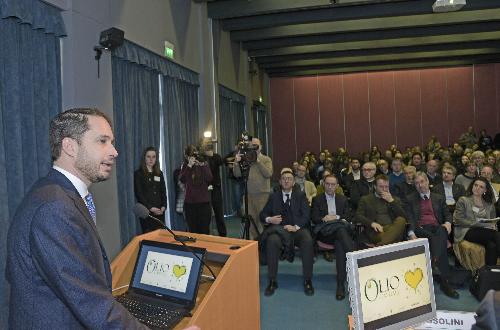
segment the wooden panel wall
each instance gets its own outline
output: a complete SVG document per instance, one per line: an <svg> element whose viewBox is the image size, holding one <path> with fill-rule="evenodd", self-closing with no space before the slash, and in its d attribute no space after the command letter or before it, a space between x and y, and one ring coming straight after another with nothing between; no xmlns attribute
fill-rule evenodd
<svg viewBox="0 0 500 330"><path fill-rule="evenodd" d="M367 150L374 144L383 149L394 143L401 147L426 144L431 135L435 135L442 144L446 145L455 141L471 125L477 130L484 128L492 135L500 131L500 64L487 64L465 67L377 72L322 76L287 78L271 78L270 89L273 148L273 159L276 170L284 166L288 166L306 150L317 152L324 147L333 150L345 146L352 155Z"/></svg>

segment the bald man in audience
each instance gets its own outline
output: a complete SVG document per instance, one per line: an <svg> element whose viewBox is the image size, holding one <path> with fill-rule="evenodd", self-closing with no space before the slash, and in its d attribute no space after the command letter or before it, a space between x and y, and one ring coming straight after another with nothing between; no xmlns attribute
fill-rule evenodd
<svg viewBox="0 0 500 330"><path fill-rule="evenodd" d="M350 190L350 198L353 209L356 209L361 198L361 197L369 194L375 191L375 184L376 164L372 162L365 162L362 167L362 179L355 181Z"/></svg>
<svg viewBox="0 0 500 330"><path fill-rule="evenodd" d="M426 165L426 170L427 168L426 174L429 180L429 184L431 188L436 184L440 182L441 182L442 179L438 172L439 167L439 163L436 159L432 159L428 161Z"/></svg>
<svg viewBox="0 0 500 330"><path fill-rule="evenodd" d="M413 166L405 166L403 173L404 171L405 180L395 185L394 190L390 192L392 193L396 196L404 203L407 195L415 191L414 180L416 172L416 168Z"/></svg>

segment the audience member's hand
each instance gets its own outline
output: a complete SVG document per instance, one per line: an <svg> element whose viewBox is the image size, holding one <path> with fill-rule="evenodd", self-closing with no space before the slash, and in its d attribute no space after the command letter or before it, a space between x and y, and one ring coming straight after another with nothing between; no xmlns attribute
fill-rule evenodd
<svg viewBox="0 0 500 330"><path fill-rule="evenodd" d="M329 214L325 216L321 219L325 222L337 220L337 219L336 215L333 215Z"/></svg>
<svg viewBox="0 0 500 330"><path fill-rule="evenodd" d="M160 212L161 210L161 214L163 214L165 212L166 208L165 207L161 207Z"/></svg>
<svg viewBox="0 0 500 330"><path fill-rule="evenodd" d="M161 215L162 213L160 209L155 207L153 207L150 209L151 213L153 213L155 215Z"/></svg>
<svg viewBox="0 0 500 330"><path fill-rule="evenodd" d="M448 235L451 233L451 224L452 223L446 222L443 224L441 225L446 228Z"/></svg>
<svg viewBox="0 0 500 330"><path fill-rule="evenodd" d="M289 232L296 232L297 230L298 229L294 226L290 225L285 225L284 228L286 230Z"/></svg>
<svg viewBox="0 0 500 330"><path fill-rule="evenodd" d="M376 232L380 232L380 233L384 232L383 227L379 224L375 222L372 222L371 225L372 229Z"/></svg>
<svg viewBox="0 0 500 330"><path fill-rule="evenodd" d="M394 200L392 196L389 192L382 192L381 194L381 198L388 202L389 203L393 202Z"/></svg>
<svg viewBox="0 0 500 330"><path fill-rule="evenodd" d="M280 224L282 222L282 218L281 215L279 215L275 216L269 217L268 222L274 224Z"/></svg>
<svg viewBox="0 0 500 330"><path fill-rule="evenodd" d="M241 160L241 156L239 152L235 155L235 157L234 161L237 163L239 163Z"/></svg>
<svg viewBox="0 0 500 330"><path fill-rule="evenodd" d="M191 156L189 157L188 158L188 167L190 167L190 168L194 165L196 161L195 157Z"/></svg>
<svg viewBox="0 0 500 330"><path fill-rule="evenodd" d="M412 234L409 235L409 239L412 240L417 239L417 236L416 235L412 233Z"/></svg>

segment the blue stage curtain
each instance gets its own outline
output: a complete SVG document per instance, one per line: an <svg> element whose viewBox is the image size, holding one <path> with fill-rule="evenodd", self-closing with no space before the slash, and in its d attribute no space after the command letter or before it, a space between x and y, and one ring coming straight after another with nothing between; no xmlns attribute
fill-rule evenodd
<svg viewBox="0 0 500 330"><path fill-rule="evenodd" d="M235 145L239 140L242 132L246 130L245 111L246 100L244 96L233 91L219 84L219 106L221 122L220 123L220 148L222 156L225 156L233 150ZM236 211L232 209L234 196L233 195L232 182L225 173L222 177L222 185L224 209L224 214L230 214Z"/></svg>
<svg viewBox="0 0 500 330"><path fill-rule="evenodd" d="M167 181L168 189L168 199L170 207L170 213L171 225L173 229L182 230L187 230L187 226L182 216L175 212L176 189L173 174L174 170L180 167L183 161L183 152L185 147L189 144L196 144L199 142L198 103L198 83L193 83L189 81L183 81L178 78L171 76L163 76L163 115L165 151L166 173L168 173Z"/></svg>
<svg viewBox="0 0 500 330"><path fill-rule="evenodd" d="M119 155L117 159L116 171L117 175L121 242L123 247L135 236L141 233L141 225L132 210L135 203L134 186L134 171L139 168L143 151L148 146L159 148L160 136L160 123L159 116L160 112L159 93L159 73L147 67L113 56L112 61L112 74L115 135L116 145Z"/></svg>
<svg viewBox="0 0 500 330"><path fill-rule="evenodd" d="M61 111L60 37L65 35L64 25L59 10L40 1L30 0L0 0L0 160L0 275L0 328L7 328L9 297L9 289L4 277L5 271L7 231L15 211L23 197L35 181L40 177L46 175L51 166L50 148L48 141L48 131L50 119Z"/></svg>

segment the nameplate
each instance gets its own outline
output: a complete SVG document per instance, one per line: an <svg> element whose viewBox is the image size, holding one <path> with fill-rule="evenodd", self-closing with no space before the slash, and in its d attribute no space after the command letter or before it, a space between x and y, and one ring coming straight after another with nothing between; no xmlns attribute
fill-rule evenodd
<svg viewBox="0 0 500 330"><path fill-rule="evenodd" d="M435 318L431 320L416 326L411 329L418 330L437 329L448 330L467 329L471 329L472 325L475 324L475 313L471 312L449 311L437 310Z"/></svg>

